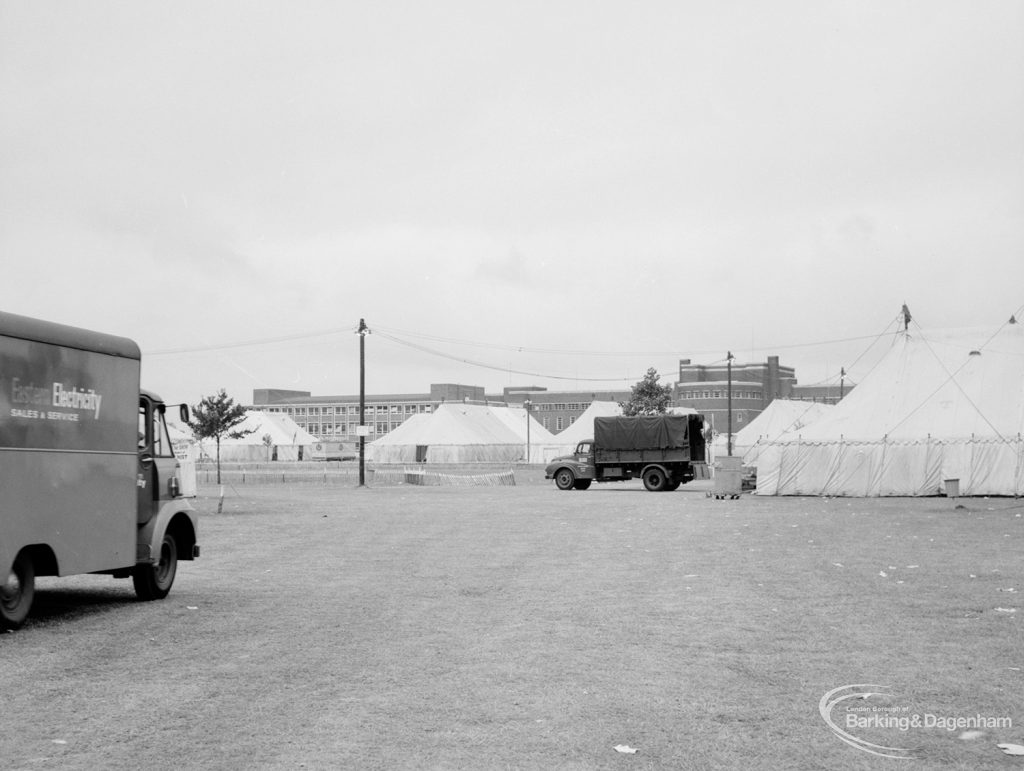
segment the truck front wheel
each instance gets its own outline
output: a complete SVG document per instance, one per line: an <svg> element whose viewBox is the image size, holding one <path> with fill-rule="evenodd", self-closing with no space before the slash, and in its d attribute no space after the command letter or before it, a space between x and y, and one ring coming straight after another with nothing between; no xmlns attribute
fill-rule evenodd
<svg viewBox="0 0 1024 771"><path fill-rule="evenodd" d="M665 490L667 485L667 479L665 474L661 469L655 468L650 468L645 470L642 477L645 488L649 491L656 492Z"/></svg>
<svg viewBox="0 0 1024 771"><path fill-rule="evenodd" d="M171 589L176 575L177 563L177 545L173 536L165 533L161 546L158 562L154 564L146 563L136 565L132 573L134 587L137 595L140 599L145 601L161 599L165 598Z"/></svg>
<svg viewBox="0 0 1024 771"><path fill-rule="evenodd" d="M21 626L28 614L34 598L34 584L35 576L33 563L30 556L22 551L15 560L8 574L0 587L0 629L15 629Z"/></svg>
<svg viewBox="0 0 1024 771"><path fill-rule="evenodd" d="M557 471L554 478L557 486L559 490L572 490L576 481L574 473L569 468L562 468Z"/></svg>

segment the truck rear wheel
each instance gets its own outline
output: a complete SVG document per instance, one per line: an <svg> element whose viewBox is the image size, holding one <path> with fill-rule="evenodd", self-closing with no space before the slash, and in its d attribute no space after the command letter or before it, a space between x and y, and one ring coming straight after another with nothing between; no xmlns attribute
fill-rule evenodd
<svg viewBox="0 0 1024 771"><path fill-rule="evenodd" d="M581 479L575 481L573 487L577 490L587 490L591 485L592 480L588 479Z"/></svg>
<svg viewBox="0 0 1024 771"><path fill-rule="evenodd" d="M667 485L667 478L664 472L658 468L649 468L644 471L642 479L645 487L648 491L656 492L665 490Z"/></svg>
<svg viewBox="0 0 1024 771"><path fill-rule="evenodd" d="M165 598L171 589L176 575L177 561L177 545L173 536L165 533L161 546L158 562L154 564L146 563L136 565L132 573L134 587L137 595L140 599L145 601L161 599Z"/></svg>
<svg viewBox="0 0 1024 771"><path fill-rule="evenodd" d="M556 485L559 490L569 490L573 489L576 481L575 475L569 468L562 468L557 471L554 477Z"/></svg>
<svg viewBox="0 0 1024 771"><path fill-rule="evenodd" d="M34 583L35 577L34 566L30 556L23 551L16 558L8 574L0 587L0 629L15 629L21 626L27 617L34 598Z"/></svg>

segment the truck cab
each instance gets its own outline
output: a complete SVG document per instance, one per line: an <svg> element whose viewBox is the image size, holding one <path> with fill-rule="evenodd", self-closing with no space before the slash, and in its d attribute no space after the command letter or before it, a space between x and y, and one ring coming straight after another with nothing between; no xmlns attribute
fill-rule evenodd
<svg viewBox="0 0 1024 771"><path fill-rule="evenodd" d="M156 394L143 390L139 399L139 435L137 487L137 519L136 564L131 573L137 594L143 599L162 599L169 591L174 579L178 560L192 560L199 556L200 549L196 541L196 525L193 508L181 497L180 465L174 453L166 423L166 406ZM188 422L188 407L180 404L181 422ZM127 571L114 571L115 576L123 576Z"/></svg>
<svg viewBox="0 0 1024 771"><path fill-rule="evenodd" d="M556 457L545 468L545 479L554 479L559 490L585 490L589 488L595 476L596 470L594 459L594 439L585 439L578 443L572 455Z"/></svg>

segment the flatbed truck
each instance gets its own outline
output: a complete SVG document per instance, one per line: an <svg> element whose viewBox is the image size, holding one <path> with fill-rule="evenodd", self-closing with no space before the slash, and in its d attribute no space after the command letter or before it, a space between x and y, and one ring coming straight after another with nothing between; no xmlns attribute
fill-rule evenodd
<svg viewBox="0 0 1024 771"><path fill-rule="evenodd" d="M556 458L546 466L545 479L553 479L559 490L587 490L593 482L611 482L640 478L648 491L671 491L692 480L710 478L707 466L703 416L694 414L662 414L641 416L598 417L594 419L594 438L579 442L573 454Z"/></svg>

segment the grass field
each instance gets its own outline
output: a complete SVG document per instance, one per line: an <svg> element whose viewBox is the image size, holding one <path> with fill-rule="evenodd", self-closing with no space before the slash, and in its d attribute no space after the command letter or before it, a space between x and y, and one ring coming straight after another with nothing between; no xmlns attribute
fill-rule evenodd
<svg viewBox="0 0 1024 771"><path fill-rule="evenodd" d="M214 488L200 489L202 559L180 565L176 586L164 602L137 603L129 583L100 576L40 580L33 616L20 632L0 636L0 766L7 769L320 768L393 769L1024 768L995 747L1000 742L1024 743L1024 503L1011 499L962 500L963 510L946 499L707 498L702 492L648 493L632 483L563 494L550 483L490 488L269 485L231 489L218 515ZM1013 721L969 741L942 727L900 730L869 728L855 733L871 742L915 750L916 761L879 758L840 742L819 715L819 699L834 687L864 683L889 687L863 703L950 718L988 716ZM616 744L639 750L621 755Z"/></svg>

